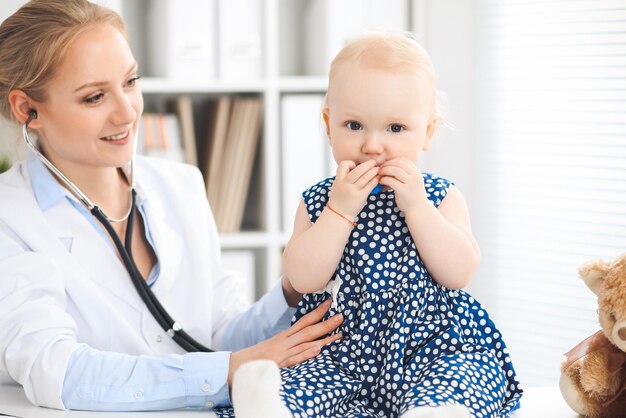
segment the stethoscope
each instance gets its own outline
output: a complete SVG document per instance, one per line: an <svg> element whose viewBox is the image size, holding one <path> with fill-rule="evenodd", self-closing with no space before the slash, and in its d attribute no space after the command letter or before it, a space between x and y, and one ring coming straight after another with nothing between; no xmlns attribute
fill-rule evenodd
<svg viewBox="0 0 626 418"><path fill-rule="evenodd" d="M31 140L27 130L30 122L38 117L37 113L34 109L29 112L29 116L22 128L22 135L28 147L44 165L62 181L86 208L103 226L110 235L139 295L155 319L166 333L170 337L180 346L188 352L210 352L214 351L196 341L184 331L180 325L170 316L141 275L133 258L131 248L133 228L134 224L136 195L134 177L134 157L130 162L130 191L131 201L129 209L124 217L117 219L108 216L96 205L40 152ZM124 245L111 224L112 222L122 222L128 219Z"/></svg>

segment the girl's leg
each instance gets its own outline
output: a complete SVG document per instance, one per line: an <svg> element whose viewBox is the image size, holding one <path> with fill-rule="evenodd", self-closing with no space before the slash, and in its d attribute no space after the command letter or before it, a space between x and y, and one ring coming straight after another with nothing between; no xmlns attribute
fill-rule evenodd
<svg viewBox="0 0 626 418"><path fill-rule="evenodd" d="M279 369L274 361L266 360L258 360L242 364L233 377L232 394L232 400L236 418L292 418L292 414L283 402L280 395L281 379Z"/></svg>
<svg viewBox="0 0 626 418"><path fill-rule="evenodd" d="M334 418L338 417L347 418L357 417L361 418L377 416L368 411L367 404L361 402L360 393L362 386L359 378L344 368L342 364L329 351L323 351L320 355L290 368L281 369L282 386L281 393L283 400L295 418Z"/></svg>
<svg viewBox="0 0 626 418"><path fill-rule="evenodd" d="M400 412L400 416L404 418L422 417L467 417L467 410L472 417L479 418L491 418L499 415L507 401L507 380L503 371L494 355L490 352L476 353L467 353L459 352L439 357L430 361L426 364L420 361L416 361L407 368L405 376L405 393Z"/></svg>
<svg viewBox="0 0 626 418"><path fill-rule="evenodd" d="M361 383L346 372L336 361L332 355L324 353L316 357L293 367L279 370L275 363L267 360L260 360L247 363L241 366L235 374L233 381L232 396L234 410L236 418L264 418L345 417L375 417L357 398ZM359 411L353 415L354 410Z"/></svg>

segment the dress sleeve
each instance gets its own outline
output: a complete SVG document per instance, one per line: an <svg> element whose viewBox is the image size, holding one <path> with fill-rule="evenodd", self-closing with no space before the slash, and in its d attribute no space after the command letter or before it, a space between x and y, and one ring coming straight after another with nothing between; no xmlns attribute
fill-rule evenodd
<svg viewBox="0 0 626 418"><path fill-rule="evenodd" d="M447 194L450 187L454 183L447 179L428 173L423 173L423 177L425 189L427 194L427 198L437 207L439 206Z"/></svg>

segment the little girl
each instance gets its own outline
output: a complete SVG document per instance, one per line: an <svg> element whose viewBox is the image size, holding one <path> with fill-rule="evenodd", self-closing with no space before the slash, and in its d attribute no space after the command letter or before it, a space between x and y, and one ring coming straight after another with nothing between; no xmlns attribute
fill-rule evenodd
<svg viewBox="0 0 626 418"><path fill-rule="evenodd" d="M330 296L332 303L330 312L343 314L342 339L322 348L320 355L295 367L281 370L283 400L294 417L505 417L517 407L522 393L500 333L479 303L461 289L468 284L479 262L479 249L471 230L468 210L460 192L449 180L419 171L416 164L421 151L428 149L440 118L437 110L434 68L427 53L414 41L402 35L374 34L356 39L343 48L331 65L328 90L323 117L337 167L336 177L323 180L305 191L295 219L294 231L284 253L283 268L293 287L305 294L295 320L313 309Z"/></svg>

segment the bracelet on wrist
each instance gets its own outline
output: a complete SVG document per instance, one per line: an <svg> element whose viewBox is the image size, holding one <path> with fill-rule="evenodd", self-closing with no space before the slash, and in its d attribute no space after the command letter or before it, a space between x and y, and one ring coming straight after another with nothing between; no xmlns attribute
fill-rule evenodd
<svg viewBox="0 0 626 418"><path fill-rule="evenodd" d="M344 219L348 222L354 227L358 224L356 222L351 220L347 217L342 214L331 207L331 205L327 203L326 206L328 209L337 215Z"/></svg>

